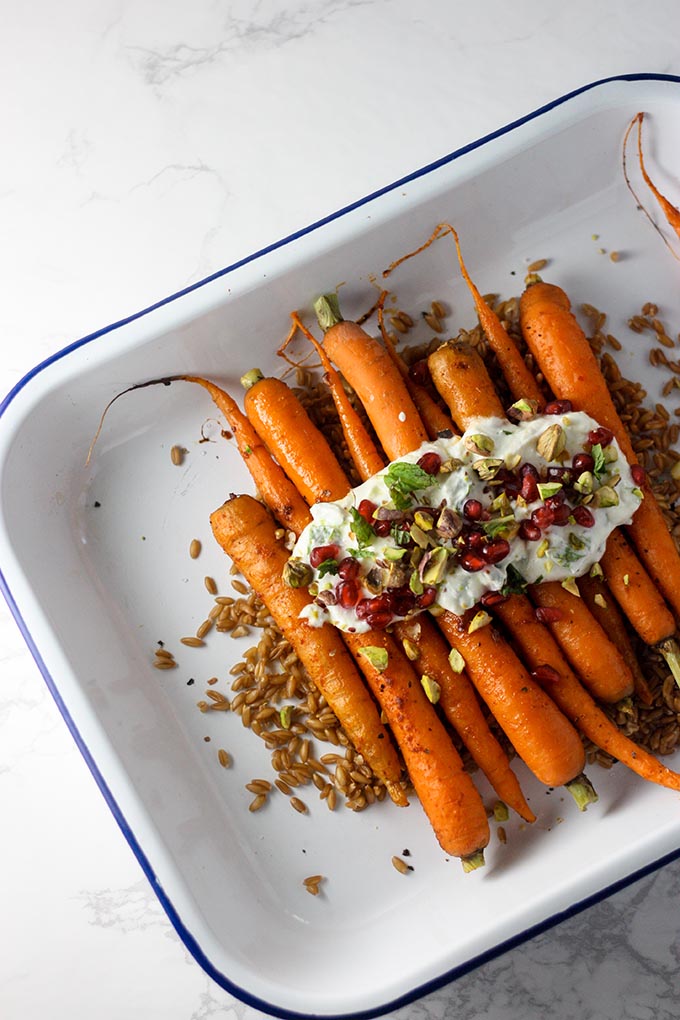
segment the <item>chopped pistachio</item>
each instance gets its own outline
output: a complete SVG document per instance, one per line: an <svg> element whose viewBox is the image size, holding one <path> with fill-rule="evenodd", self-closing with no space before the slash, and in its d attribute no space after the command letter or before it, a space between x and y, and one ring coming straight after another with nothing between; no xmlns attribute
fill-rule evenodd
<svg viewBox="0 0 680 1020"><path fill-rule="evenodd" d="M301 560L290 558L286 563L284 567L282 576L285 583L290 587L294 588L307 587L313 579L314 573L312 568Z"/></svg>
<svg viewBox="0 0 680 1020"><path fill-rule="evenodd" d="M406 553L406 547L387 547L383 549L382 554L387 561L398 561L402 559Z"/></svg>
<svg viewBox="0 0 680 1020"><path fill-rule="evenodd" d="M495 445L492 438L483 434L474 434L466 438L465 443L466 448L473 452L483 455L492 453Z"/></svg>
<svg viewBox="0 0 680 1020"><path fill-rule="evenodd" d="M370 662L372 666L380 672L382 672L388 667L388 653L386 649L379 646L372 646L368 645L362 647L358 652Z"/></svg>
<svg viewBox="0 0 680 1020"><path fill-rule="evenodd" d="M493 810L493 817L496 822L500 823L508 821L509 817L509 812L505 803L499 800L497 800L494 805Z"/></svg>
<svg viewBox="0 0 680 1020"><path fill-rule="evenodd" d="M419 595L423 593L424 587L421 579L418 573L414 570L409 580L409 588L412 593L416 595Z"/></svg>
<svg viewBox="0 0 680 1020"><path fill-rule="evenodd" d="M618 460L618 451L614 445L609 445L603 448L603 456L605 463L612 463Z"/></svg>
<svg viewBox="0 0 680 1020"><path fill-rule="evenodd" d="M604 577L604 574L600 564L597 561L591 568L589 574L590 578L600 578Z"/></svg>
<svg viewBox="0 0 680 1020"><path fill-rule="evenodd" d="M607 609L607 603L604 597L601 593L596 593L593 598L594 603L603 609Z"/></svg>
<svg viewBox="0 0 680 1020"><path fill-rule="evenodd" d="M520 453L508 453L504 459L505 467L509 470L514 470L520 463L522 459Z"/></svg>
<svg viewBox="0 0 680 1020"><path fill-rule="evenodd" d="M502 515L508 515L512 514L512 506L506 492L503 491L490 503L490 510L501 514Z"/></svg>
<svg viewBox="0 0 680 1020"><path fill-rule="evenodd" d="M421 675L421 684L425 692L428 699L432 704L436 704L439 700L441 691L440 685L436 681L425 674Z"/></svg>
<svg viewBox="0 0 680 1020"><path fill-rule="evenodd" d="M414 661L419 657L419 651L417 647L413 642L406 638L405 638L402 643L403 648L406 655L409 660Z"/></svg>
<svg viewBox="0 0 680 1020"><path fill-rule="evenodd" d="M419 568L423 583L429 585L435 585L441 582L445 573L448 557L448 551L442 547L438 547L424 556Z"/></svg>
<svg viewBox="0 0 680 1020"><path fill-rule="evenodd" d="M542 432L537 441L536 446L537 452L547 461L551 461L555 459L556 455L562 452L565 448L566 442L566 438L564 430L560 424L554 423L549 426Z"/></svg>
<svg viewBox="0 0 680 1020"><path fill-rule="evenodd" d="M593 492L594 486L594 477L591 471L585 471L580 474L578 478L574 483L574 487L580 494L589 494Z"/></svg>
<svg viewBox="0 0 680 1020"><path fill-rule="evenodd" d="M539 544L536 551L537 558L544 558L549 547L549 540L545 537Z"/></svg>
<svg viewBox="0 0 680 1020"><path fill-rule="evenodd" d="M437 521L436 526L437 534L442 538L456 538L462 530L463 523L461 514L449 507L444 507L441 512Z"/></svg>
<svg viewBox="0 0 680 1020"><path fill-rule="evenodd" d="M619 498L614 488L608 485L603 485L595 492L594 496L593 505L603 508L619 505Z"/></svg>
<svg viewBox="0 0 680 1020"><path fill-rule="evenodd" d="M443 615L445 611L444 607L436 602L428 607L428 612L432 617L437 618Z"/></svg>
<svg viewBox="0 0 680 1020"><path fill-rule="evenodd" d="M470 622L467 629L469 634L473 633L477 630L487 626L491 621L491 616L483 610L479 610L475 615Z"/></svg>
<svg viewBox="0 0 680 1020"><path fill-rule="evenodd" d="M285 705L280 709L279 714L280 725L284 729L289 729L292 723L293 705Z"/></svg>
<svg viewBox="0 0 680 1020"><path fill-rule="evenodd" d="M449 663L452 669L456 673L461 673L465 666L465 661L460 652L455 649L451 649L448 658Z"/></svg>
<svg viewBox="0 0 680 1020"><path fill-rule="evenodd" d="M477 473L482 480L489 480L494 478L504 463L503 460L492 458L484 458L474 462L472 465L473 470Z"/></svg>
<svg viewBox="0 0 680 1020"><path fill-rule="evenodd" d="M644 492L638 487L636 487L631 490L635 496L641 500L644 498ZM673 467L671 469L671 474L675 479L676 477L673 472L677 465L680 465L680 461L674 463ZM680 468L677 476L680 477Z"/></svg>
<svg viewBox="0 0 680 1020"><path fill-rule="evenodd" d="M421 548L427 548L430 544L426 533L418 524L414 523L410 529L410 535L414 542Z"/></svg>
<svg viewBox="0 0 680 1020"><path fill-rule="evenodd" d="M553 496L563 488L562 483L556 482L550 482L548 483L538 483L537 488L541 499L545 500Z"/></svg>
<svg viewBox="0 0 680 1020"><path fill-rule="evenodd" d="M512 404L507 412L507 416L513 420L522 421L528 421L535 417L538 409L538 402L532 399L526 398L521 398Z"/></svg>
<svg viewBox="0 0 680 1020"><path fill-rule="evenodd" d="M421 510L417 510L414 515L414 521L416 525L425 532L432 530L434 523L434 519L431 514Z"/></svg>
<svg viewBox="0 0 680 1020"><path fill-rule="evenodd" d="M623 575L623 581L625 587L629 586L630 581L630 577L628 573L627 573Z"/></svg>
<svg viewBox="0 0 680 1020"><path fill-rule="evenodd" d="M561 582L561 586L567 591L577 597L581 597L576 581L574 577L567 577Z"/></svg>
<svg viewBox="0 0 680 1020"><path fill-rule="evenodd" d="M570 531L568 538L568 543L571 548L577 551L583 550L587 544L583 540L574 533Z"/></svg>
<svg viewBox="0 0 680 1020"><path fill-rule="evenodd" d="M544 568L546 575L550 574L553 570L554 564L551 560L546 560L545 565L544 563Z"/></svg>

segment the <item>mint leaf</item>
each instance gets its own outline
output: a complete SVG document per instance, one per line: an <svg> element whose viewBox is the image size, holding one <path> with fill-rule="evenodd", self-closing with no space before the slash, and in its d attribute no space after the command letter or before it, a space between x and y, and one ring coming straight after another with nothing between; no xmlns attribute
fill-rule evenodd
<svg viewBox="0 0 680 1020"><path fill-rule="evenodd" d="M338 573L338 562L334 559L327 559L320 563L317 569L319 578L323 577L329 574L334 575Z"/></svg>
<svg viewBox="0 0 680 1020"><path fill-rule="evenodd" d="M605 473L606 467L606 462L603 450L601 444L594 444L591 449L591 454L594 460L593 474L599 479Z"/></svg>
<svg viewBox="0 0 680 1020"><path fill-rule="evenodd" d="M371 526L359 513L355 508L350 508L349 512L352 520L352 531L357 541L360 550L370 546L375 537L375 532Z"/></svg>
<svg viewBox="0 0 680 1020"><path fill-rule="evenodd" d="M501 590L502 595L509 596L515 594L524 594L529 583L511 563L507 568L506 581Z"/></svg>
<svg viewBox="0 0 680 1020"><path fill-rule="evenodd" d="M398 462L391 464L384 477L384 481L390 493L392 501L397 509L407 509L411 503L411 494L419 490L428 488L434 484L435 480L434 476L425 471L416 464L405 462Z"/></svg>

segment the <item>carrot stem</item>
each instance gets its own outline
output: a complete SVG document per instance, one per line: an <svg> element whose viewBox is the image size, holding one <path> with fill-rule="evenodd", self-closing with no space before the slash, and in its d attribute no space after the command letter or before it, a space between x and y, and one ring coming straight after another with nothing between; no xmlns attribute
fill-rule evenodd
<svg viewBox="0 0 680 1020"><path fill-rule="evenodd" d="M596 803L599 798L592 784L586 775L583 773L573 780L565 784L566 788L572 796L577 806L580 811L585 811L589 804Z"/></svg>

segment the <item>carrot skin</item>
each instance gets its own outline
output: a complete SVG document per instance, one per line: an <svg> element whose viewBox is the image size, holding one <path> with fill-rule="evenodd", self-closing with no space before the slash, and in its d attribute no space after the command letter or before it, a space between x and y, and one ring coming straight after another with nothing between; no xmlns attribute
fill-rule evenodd
<svg viewBox="0 0 680 1020"><path fill-rule="evenodd" d="M520 323L527 343L556 397L570 399L575 407L586 412L613 432L631 466L638 463L630 438L618 414L594 353L572 312L568 297L559 287L537 281L525 290L520 300ZM649 484L645 482L643 486L644 498L637 510L628 529L641 559L657 585L673 609L676 617L680 617L680 557Z"/></svg>
<svg viewBox="0 0 680 1020"><path fill-rule="evenodd" d="M643 641L649 645L655 645L675 633L675 621L663 598L621 532L617 530L610 535L601 563L609 589Z"/></svg>
<svg viewBox="0 0 680 1020"><path fill-rule="evenodd" d="M327 354L357 394L377 434L379 441L389 460L393 460L420 447L429 437L411 396L401 375L383 346L355 323L343 320L330 327L325 334L323 343Z"/></svg>
<svg viewBox="0 0 680 1020"><path fill-rule="evenodd" d="M394 633L400 641L409 640L418 648L417 666L420 671L436 680L441 688L439 704L447 719L457 732L475 762L485 775L500 799L519 814L525 821L534 822L536 817L527 804L516 776L512 770L506 754L489 727L474 689L465 672L455 673L449 662L449 647L438 629L427 615L423 614L415 620L401 621L394 624Z"/></svg>
<svg viewBox="0 0 680 1020"><path fill-rule="evenodd" d="M621 613L615 599L603 579L585 574L577 580L579 591L590 612L617 647L632 672L635 692L644 704L651 705L653 699L652 694L639 662Z"/></svg>
<svg viewBox="0 0 680 1020"><path fill-rule="evenodd" d="M393 639L383 631L348 635L347 643L384 711L402 754L415 790L440 844L447 853L457 857L467 857L486 846L489 840L489 827L485 808L477 790L432 704L428 700L419 679L410 662ZM360 651L367 646L384 648L389 662L383 672L376 669Z"/></svg>
<svg viewBox="0 0 680 1020"><path fill-rule="evenodd" d="M401 775L401 765L388 733L381 722L375 705L355 667L339 632L333 627L314 628L299 618L300 612L312 600L305 589L289 587L281 577L290 553L276 536L276 525L266 508L253 497L242 495L231 498L211 515L211 526L216 539L266 605L277 625L292 646L311 678L329 703L359 753L363 755L394 798Z"/></svg>
<svg viewBox="0 0 680 1020"><path fill-rule="evenodd" d="M456 341L450 341L431 354L428 359L428 365L435 386L448 407L457 426L464 432L471 419L479 416L505 418L505 412L479 353L468 344Z"/></svg>
<svg viewBox="0 0 680 1020"><path fill-rule="evenodd" d="M582 772L585 762L585 754L582 743L575 729L555 704L529 675L511 648L490 624L468 634L469 613L461 617L446 611L437 619L446 637L464 658L468 675L520 757L541 782L549 786L561 786L571 781Z"/></svg>
<svg viewBox="0 0 680 1020"><path fill-rule="evenodd" d="M558 582L548 582L530 586L531 598L539 608L560 611L561 618L548 623L549 628L589 691L600 700L614 704L634 691L634 682L632 673L627 663L615 645L592 615L582 599L568 591Z"/></svg>
<svg viewBox="0 0 680 1020"><path fill-rule="evenodd" d="M494 607L494 611L505 625L512 628L524 660L531 670L535 670L542 665L549 665L559 673L559 680L544 682L545 690L580 731L596 745L620 761L644 779L680 791L680 775L664 766L652 755L626 737L599 707L576 677L547 628L537 620L530 602L525 596L511 596L507 601Z"/></svg>
<svg viewBox="0 0 680 1020"><path fill-rule="evenodd" d="M271 377L261 379L247 390L244 399L244 405L248 418L259 435L307 503L312 503L320 499L330 501L343 497L350 488L346 477L325 438L313 424L306 411L291 389L282 380ZM314 449L316 462L325 464L325 489L319 494L314 471L301 459L298 451L308 446Z"/></svg>

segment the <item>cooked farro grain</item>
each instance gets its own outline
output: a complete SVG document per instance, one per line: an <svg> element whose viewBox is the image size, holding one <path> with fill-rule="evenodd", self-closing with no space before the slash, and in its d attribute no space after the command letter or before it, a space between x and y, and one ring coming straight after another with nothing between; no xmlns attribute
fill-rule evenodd
<svg viewBox="0 0 680 1020"><path fill-rule="evenodd" d="M260 810L266 803L268 798L265 793L260 793L250 802L249 807L249 811L256 812Z"/></svg>
<svg viewBox="0 0 680 1020"><path fill-rule="evenodd" d="M408 864L400 857L395 855L391 859L392 865L399 873L403 875L408 874L410 869Z"/></svg>
<svg viewBox="0 0 680 1020"><path fill-rule="evenodd" d="M304 814L308 812L307 805L301 800L295 796L292 796L289 801L292 807L299 813Z"/></svg>
<svg viewBox="0 0 680 1020"><path fill-rule="evenodd" d="M176 661L162 658L164 659L156 659L153 663L154 668L161 670L167 670L177 668L178 664Z"/></svg>
<svg viewBox="0 0 680 1020"><path fill-rule="evenodd" d="M224 768L228 768L231 764L231 759L228 753L224 748L220 748L217 753L219 764Z"/></svg>
<svg viewBox="0 0 680 1020"><path fill-rule="evenodd" d="M186 450L182 447L178 445L173 445L171 449L170 454L171 460L174 465L179 466L183 463L184 457Z"/></svg>
<svg viewBox="0 0 680 1020"><path fill-rule="evenodd" d="M191 542L189 548L189 554L192 559L196 559L200 555L202 547L201 541L195 538Z"/></svg>
<svg viewBox="0 0 680 1020"><path fill-rule="evenodd" d="M200 647L204 646L205 642L201 638L194 636L188 636L180 638L180 642L185 645L189 647Z"/></svg>
<svg viewBox="0 0 680 1020"><path fill-rule="evenodd" d="M548 259L542 258L531 262L527 267L527 273L538 273L548 265Z"/></svg>

